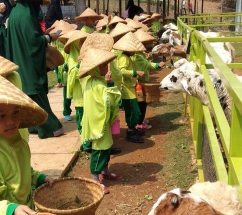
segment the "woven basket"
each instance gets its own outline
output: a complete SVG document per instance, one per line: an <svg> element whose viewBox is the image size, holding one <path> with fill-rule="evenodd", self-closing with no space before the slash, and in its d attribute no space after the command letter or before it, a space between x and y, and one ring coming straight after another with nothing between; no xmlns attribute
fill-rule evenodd
<svg viewBox="0 0 242 215"><path fill-rule="evenodd" d="M48 184L44 184L37 188L34 193L33 196L34 203L37 208L39 212L47 212L59 215L63 214L68 215L94 215L100 203L104 196L103 187L98 183L93 180L85 178L62 178L54 181L53 187L51 189Z"/></svg>
<svg viewBox="0 0 242 215"><path fill-rule="evenodd" d="M161 95L162 97L161 92L159 88L160 84L161 83L156 82L147 82L143 83L139 83L143 86L142 87L144 98L146 102L146 103L159 102L160 100Z"/></svg>

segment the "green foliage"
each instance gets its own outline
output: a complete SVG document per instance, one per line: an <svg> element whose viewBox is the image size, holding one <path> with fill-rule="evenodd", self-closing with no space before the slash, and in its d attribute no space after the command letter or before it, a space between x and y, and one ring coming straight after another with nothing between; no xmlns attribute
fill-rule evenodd
<svg viewBox="0 0 242 215"><path fill-rule="evenodd" d="M160 22L158 21L154 21L151 26L150 28L152 32L152 35L156 38L158 38L157 34L161 28L162 26Z"/></svg>

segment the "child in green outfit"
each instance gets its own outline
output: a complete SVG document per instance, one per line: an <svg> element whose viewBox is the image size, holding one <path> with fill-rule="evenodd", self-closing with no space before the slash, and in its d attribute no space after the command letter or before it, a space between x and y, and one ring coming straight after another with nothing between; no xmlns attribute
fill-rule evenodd
<svg viewBox="0 0 242 215"><path fill-rule="evenodd" d="M145 142L141 135L144 135L144 132L141 133L140 130L136 129L135 127L138 123L140 116L140 111L137 100L135 91L136 79L145 75L145 71L135 70L133 63L130 57L136 53L134 52L141 52L146 50L142 43L141 43L133 33L129 32L121 38L114 44L113 49L120 50L123 52L115 61L116 65L121 71L123 75L121 87L122 103L124 107L125 115L125 119L128 126L128 129L126 133L126 140L131 142L140 143Z"/></svg>
<svg viewBox="0 0 242 215"><path fill-rule="evenodd" d="M145 76L144 77L140 77L138 78L139 82L148 82L149 80L149 76L150 70L155 69L162 68L165 66L165 62L155 63L148 60L147 61L145 54L142 52L136 52L131 58L133 62L134 68L137 70L141 70L145 72ZM140 118L136 127L138 129L151 129L152 127L149 123L148 125L148 120L145 120L145 116L146 112L147 104L145 101L140 101L142 102L138 102L141 113ZM144 32L141 28L134 33L139 40L146 48L149 48L149 46L151 43L157 39L153 37L146 32Z"/></svg>
<svg viewBox="0 0 242 215"><path fill-rule="evenodd" d="M25 214L32 215L38 213L34 211L34 206L32 196L32 191L31 187L33 186L37 187L44 183L48 183L51 187L53 183L52 178L32 169L30 162L30 157L31 155L29 145L21 136L19 132L19 128L26 128L39 125L45 122L47 118L47 113L25 94L6 79L0 76L0 152L0 214L9 214L20 215Z"/></svg>
<svg viewBox="0 0 242 215"><path fill-rule="evenodd" d="M95 25L96 21L100 20L104 18L103 16L97 14L96 12L89 8L87 8L82 14L76 17L75 18L76 21L81 22L85 22L85 24L81 29L82 32L91 33L92 33L96 30Z"/></svg>
<svg viewBox="0 0 242 215"><path fill-rule="evenodd" d="M92 177L95 181L100 182L103 186L105 194L109 193L108 188L103 183L102 179L116 180L120 180L122 176L109 172L108 165L110 158L110 150L113 143L111 128L112 123L114 123L118 115L118 103L120 99L120 93L116 86L114 86L111 76L111 73L108 69L108 63L114 59L116 55L108 51L100 49L89 48L84 55L80 67L79 78L89 74L90 76L87 81L84 93L84 113L82 123L83 127L81 140L83 144L88 141L92 141L92 148L90 164L90 169ZM103 178L98 178L100 174Z"/></svg>

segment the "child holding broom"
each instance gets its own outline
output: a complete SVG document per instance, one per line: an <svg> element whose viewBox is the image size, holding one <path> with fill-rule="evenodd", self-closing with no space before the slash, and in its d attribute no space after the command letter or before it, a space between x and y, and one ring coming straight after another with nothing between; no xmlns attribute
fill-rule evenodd
<svg viewBox="0 0 242 215"><path fill-rule="evenodd" d="M25 94L6 79L0 76L0 152L0 214L9 214L20 215L24 214L31 215L36 214L32 198L32 191L31 186L37 187L44 183L48 183L51 187L53 183L52 178L32 169L30 163L30 150L28 144L21 136L18 130L20 128L26 128L39 125L45 122L47 118L47 113Z"/></svg>

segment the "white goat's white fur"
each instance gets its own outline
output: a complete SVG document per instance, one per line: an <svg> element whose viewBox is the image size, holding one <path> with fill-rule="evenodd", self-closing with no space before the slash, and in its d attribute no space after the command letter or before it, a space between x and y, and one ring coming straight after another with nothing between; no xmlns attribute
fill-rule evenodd
<svg viewBox="0 0 242 215"><path fill-rule="evenodd" d="M216 181L218 182L208 182L198 183L191 186L189 190L194 194L198 196L210 204L214 208L222 213L224 213L227 215L241 215L242 213L242 209L240 201L235 187L233 187L221 181Z"/></svg>

